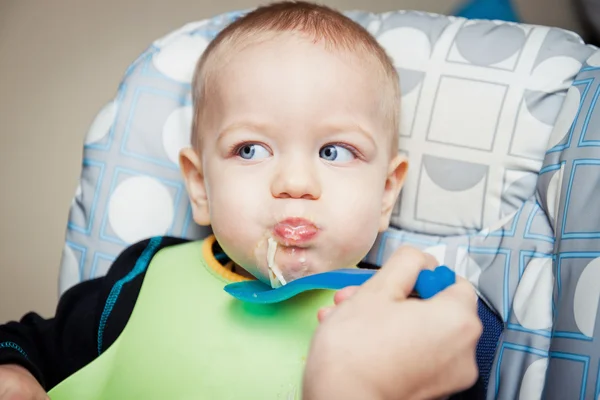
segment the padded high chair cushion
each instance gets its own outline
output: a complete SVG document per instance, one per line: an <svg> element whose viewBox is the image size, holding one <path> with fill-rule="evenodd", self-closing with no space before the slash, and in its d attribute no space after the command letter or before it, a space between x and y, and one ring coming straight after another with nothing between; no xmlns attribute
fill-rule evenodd
<svg viewBox="0 0 600 400"><path fill-rule="evenodd" d="M595 328L600 288L600 210L592 199L600 194L600 122L593 112L598 94L600 55L573 33L545 27L489 21L475 21L417 12L380 13L350 12L346 14L367 28L389 52L400 74L403 94L400 151L407 153L412 164L389 230L381 235L366 259L381 266L397 246L406 243L421 247L471 281L483 299L505 322L506 328L498 348L488 387L489 399L539 399L543 390L550 399L597 398L600 349ZM78 282L105 274L113 259L129 244L150 236L166 234L199 239L210 232L194 225L176 160L179 149L189 143L192 111L190 85L195 62L217 32L242 13L238 11L188 25L154 42L128 69L114 99L99 112L86 137L81 180L71 208L60 277L61 292Z"/></svg>

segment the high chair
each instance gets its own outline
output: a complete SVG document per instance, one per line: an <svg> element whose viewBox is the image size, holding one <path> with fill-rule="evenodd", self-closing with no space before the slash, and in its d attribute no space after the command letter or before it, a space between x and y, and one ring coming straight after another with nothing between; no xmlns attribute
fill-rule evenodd
<svg viewBox="0 0 600 400"><path fill-rule="evenodd" d="M576 34L555 28L495 21L474 20L410 11L399 11L377 14L354 10L346 14L369 30L389 52L401 76L402 100L400 150L410 157L409 175L392 217L392 226L378 238L366 261L381 266L399 245L408 244L422 248L472 282L480 296L504 322L504 330L497 348L488 386L488 399L597 399L600 391L600 326L597 322L600 293L600 208L596 199L600 198L600 116L594 113L600 89L600 52L583 42ZM113 99L100 110L86 136L80 183L70 211L60 275L60 293L79 282L105 274L115 257L129 244L154 235L171 235L193 239L206 237L211 231L195 226L177 163L179 149L189 143L192 112L190 85L195 63L213 37L243 10L188 24L155 41L129 67Z"/></svg>

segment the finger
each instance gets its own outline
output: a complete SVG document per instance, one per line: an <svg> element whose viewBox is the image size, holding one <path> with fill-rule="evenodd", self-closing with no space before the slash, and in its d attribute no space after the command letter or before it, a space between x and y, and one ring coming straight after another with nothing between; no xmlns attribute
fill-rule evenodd
<svg viewBox="0 0 600 400"><path fill-rule="evenodd" d="M396 250L378 273L364 284L365 290L380 291L396 299L406 299L413 291L418 276L421 270L426 269L434 269L438 263L434 257L415 248L407 246L403 246Z"/></svg>
<svg viewBox="0 0 600 400"><path fill-rule="evenodd" d="M337 291L334 297L334 303L337 305L344 301L350 297L355 294L359 287L357 286L350 286Z"/></svg>
<svg viewBox="0 0 600 400"><path fill-rule="evenodd" d="M330 307L326 307L319 309L317 316L319 323L323 322L332 311L334 310L335 306L328 306Z"/></svg>
<svg viewBox="0 0 600 400"><path fill-rule="evenodd" d="M453 301L458 302L470 309L476 310L477 308L478 295L471 283L465 279L457 276L455 284L449 286L432 298L441 301Z"/></svg>

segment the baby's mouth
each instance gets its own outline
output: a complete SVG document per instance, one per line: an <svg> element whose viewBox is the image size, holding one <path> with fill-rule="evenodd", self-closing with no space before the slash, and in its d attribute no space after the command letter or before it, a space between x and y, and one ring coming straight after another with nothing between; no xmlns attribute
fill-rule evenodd
<svg viewBox="0 0 600 400"><path fill-rule="evenodd" d="M305 247L319 234L319 228L311 222L302 218L288 218L277 223L273 228L273 234L278 243L287 247Z"/></svg>

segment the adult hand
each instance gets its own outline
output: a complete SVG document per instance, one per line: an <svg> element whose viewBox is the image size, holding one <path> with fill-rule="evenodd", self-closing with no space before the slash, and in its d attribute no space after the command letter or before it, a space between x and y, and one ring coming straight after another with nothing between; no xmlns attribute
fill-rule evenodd
<svg viewBox="0 0 600 400"><path fill-rule="evenodd" d="M43 388L29 371L18 365L8 364L10 365L0 365L0 400L48 400L49 398Z"/></svg>
<svg viewBox="0 0 600 400"><path fill-rule="evenodd" d="M483 329L477 313L477 296L470 284L457 276L457 282L427 301L410 297L420 271L426 268L433 269L437 264L434 258L414 248L402 247L396 251L382 269L360 288L347 288L337 293L335 299L337 306L322 311L319 316L322 321L313 339L304 376L304 400L337 399L385 400L400 399L430 399L439 398L471 387L477 379L478 371L475 357L476 345Z"/></svg>

